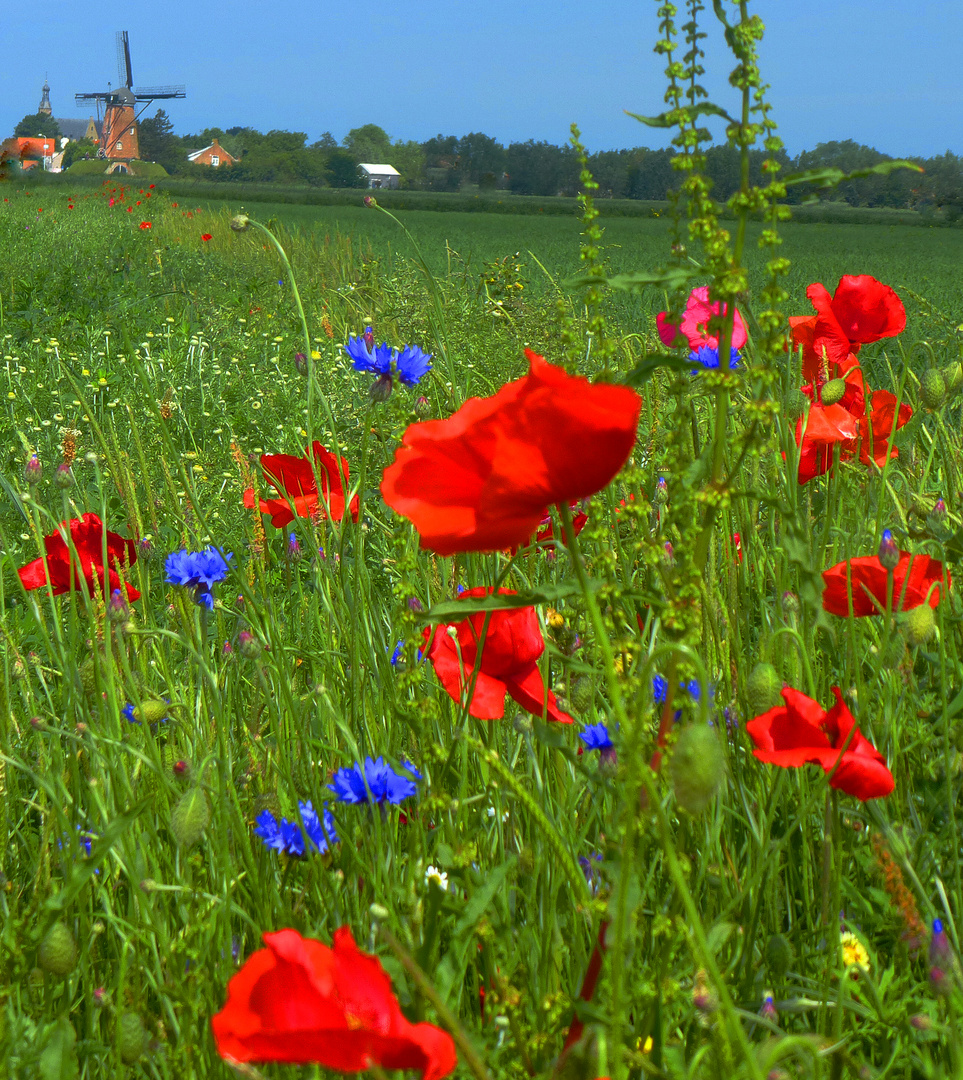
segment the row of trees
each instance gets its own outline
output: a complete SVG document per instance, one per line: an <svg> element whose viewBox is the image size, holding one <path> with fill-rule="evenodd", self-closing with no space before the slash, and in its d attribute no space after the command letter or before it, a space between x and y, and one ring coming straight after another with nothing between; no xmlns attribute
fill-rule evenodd
<svg viewBox="0 0 963 1080"><path fill-rule="evenodd" d="M424 142L393 140L380 126L371 123L349 131L340 144L328 131L310 145L304 132L274 130L264 133L248 127L208 128L195 135L177 136L166 112L160 108L153 117L141 120L139 134L141 157L160 163L169 173L216 180L300 183L315 186L351 187L364 186L357 167L359 162L388 163L401 173L403 187L455 191L470 187L541 196L574 195L578 193L580 167L572 147L531 140L503 145L487 134L437 136ZM787 201L796 202L811 196L844 201L851 205L899 208L947 207L956 215L963 211L963 158L949 151L937 157L911 159L924 170L922 174L904 170L852 180L828 191L791 188ZM673 151L642 148L596 152L588 158L602 197L661 200L680 180L672 165ZM782 174L822 167L835 167L849 173L893 159L875 149L849 141L823 143L794 157L781 153ZM708 148L705 165L718 199L727 199L740 185L739 151L725 145ZM213 169L189 164L187 154L216 140L238 161L232 167ZM57 124L51 117L29 116L16 129L38 135L40 123ZM763 154L755 151L749 159L753 183L762 182ZM93 148L69 145L66 163Z"/></svg>

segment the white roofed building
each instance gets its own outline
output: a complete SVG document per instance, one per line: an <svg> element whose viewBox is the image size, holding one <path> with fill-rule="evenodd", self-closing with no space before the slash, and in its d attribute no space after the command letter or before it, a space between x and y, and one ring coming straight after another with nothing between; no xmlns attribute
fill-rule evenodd
<svg viewBox="0 0 963 1080"><path fill-rule="evenodd" d="M399 187L401 175L393 166L386 164L360 163L358 167L367 181L367 187L383 189Z"/></svg>

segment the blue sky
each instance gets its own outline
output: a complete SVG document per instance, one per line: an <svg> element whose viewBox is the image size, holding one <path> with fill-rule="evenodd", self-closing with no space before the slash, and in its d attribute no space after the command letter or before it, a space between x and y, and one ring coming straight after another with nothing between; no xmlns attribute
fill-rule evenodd
<svg viewBox="0 0 963 1080"><path fill-rule="evenodd" d="M116 84L115 30L129 30L135 84L186 83L187 100L167 103L177 133L237 125L304 130L312 141L327 129L338 139L364 123L378 123L396 140L481 131L505 143L533 138L562 144L572 121L578 122L589 150L664 144L664 136L626 116L624 110L645 113L662 111L663 61L651 51L657 36L656 2L596 5L568 0L488 0L482 5L433 0L368 0L362 5L305 0L269 5L260 0L165 0L164 5L46 2L6 7L4 63L0 66L0 134L7 135L24 114L36 111L45 74L49 77L55 116L83 117L73 102L74 91L104 89L108 80ZM761 64L782 137L791 154L829 140L851 138L895 155L963 152L963 81L960 77L959 43L963 38L963 4L956 0L759 0L750 7L767 23ZM735 100L726 80L732 64L709 12L706 87L723 106Z"/></svg>

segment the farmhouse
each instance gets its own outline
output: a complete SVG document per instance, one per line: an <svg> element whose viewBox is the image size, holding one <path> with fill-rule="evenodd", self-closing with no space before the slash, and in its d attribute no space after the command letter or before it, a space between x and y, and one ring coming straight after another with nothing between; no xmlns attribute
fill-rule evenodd
<svg viewBox="0 0 963 1080"><path fill-rule="evenodd" d="M188 153L188 159L190 163L214 167L218 167L235 164L237 160L219 145L216 137L211 144L203 149Z"/></svg>
<svg viewBox="0 0 963 1080"><path fill-rule="evenodd" d="M400 181L400 173L390 165L384 164L360 163L358 167L367 181L367 187L372 188L398 188Z"/></svg>

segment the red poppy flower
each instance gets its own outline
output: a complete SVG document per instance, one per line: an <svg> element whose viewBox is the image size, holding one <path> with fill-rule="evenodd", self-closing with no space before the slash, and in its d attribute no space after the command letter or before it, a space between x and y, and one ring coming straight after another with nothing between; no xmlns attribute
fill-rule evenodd
<svg viewBox="0 0 963 1080"><path fill-rule="evenodd" d="M478 660L479 643L486 613L476 613L457 623L424 627L425 652L446 692L458 703L474 678L473 694L468 706L469 714L479 719L497 719L503 717L506 692L522 707L537 716L542 716L545 688L537 662L545 647L534 607L491 611L479 665ZM554 695L550 690L547 696L547 719L561 723L573 723L572 718L558 708ZM493 590L488 587L476 587L462 593L459 598L463 600L490 595ZM514 595L514 590L499 589L499 594Z"/></svg>
<svg viewBox="0 0 963 1080"><path fill-rule="evenodd" d="M667 312L658 313L656 320L658 334L665 345L672 347L688 343L690 350L696 350L705 345L718 350L719 341L716 333L709 333L708 326L710 320L720 318L728 306L717 301L709 304L709 286L703 286L691 291L680 325L672 324L667 321ZM747 336L742 318L737 308L734 317L732 348L740 349L746 344Z"/></svg>
<svg viewBox="0 0 963 1080"><path fill-rule="evenodd" d="M839 764L830 782L831 786L863 800L887 796L894 788L894 780L881 755L857 728L850 737L855 721L845 704L838 687L831 688L837 703L827 712L814 700L794 689L786 687L781 691L786 705L776 707L748 722L746 729L757 748L752 752L757 759L782 767L799 767L807 763L819 764L828 774Z"/></svg>
<svg viewBox="0 0 963 1080"><path fill-rule="evenodd" d="M381 490L387 504L412 521L421 535L421 546L443 555L466 551L501 550L524 544L539 529L550 505L578 501L604 488L624 465L635 442L641 400L630 387L590 383L584 378L570 376L528 349L529 375L502 387L492 398L469 399L451 418L409 425L392 465L385 470Z"/></svg>
<svg viewBox="0 0 963 1080"><path fill-rule="evenodd" d="M872 393L870 414L859 418L859 455L862 462L867 465L871 458L881 469L889 458L898 456L898 449L890 447L890 442L896 430L903 427L913 415L912 407L902 402L897 413L896 406L896 396L889 391L881 390Z"/></svg>
<svg viewBox="0 0 963 1080"><path fill-rule="evenodd" d="M528 540L527 545L519 545L509 549L511 554L515 555L522 546L537 545L546 543L555 539L553 521L550 515L546 513L536 534ZM578 509L578 502L571 504L573 531L577 537L587 522L587 513ZM560 538L564 540L564 533Z"/></svg>
<svg viewBox="0 0 963 1080"><path fill-rule="evenodd" d="M844 561L824 571L822 575L824 581L823 608L830 613L846 618L850 613L849 596L852 593L852 615L859 617L874 615L886 610L887 596L887 572L877 556L865 556ZM901 551L898 564L893 572L892 606L894 610L906 611L927 603L934 608L939 604L944 578L943 563L926 555L914 555ZM952 581L947 573L944 584L949 585Z"/></svg>
<svg viewBox="0 0 963 1080"><path fill-rule="evenodd" d="M430 1023L411 1024L402 1013L388 977L377 958L359 951L348 927L342 926L334 932L332 948L289 929L262 935L267 948L256 951L230 981L226 1006L212 1018L212 1029L219 1054L228 1061L255 1062L315 1063L339 1072L359 1072L375 1064L386 1070L419 1069L423 1080L439 1080L453 1070L458 1061L451 1036Z"/></svg>
<svg viewBox="0 0 963 1080"><path fill-rule="evenodd" d="M855 440L859 432L858 420L839 403L827 406L813 405L805 416L798 419L796 429L796 441L800 448L798 482L802 484L829 471L832 465L835 444L847 444Z"/></svg>
<svg viewBox="0 0 963 1080"><path fill-rule="evenodd" d="M136 547L133 541L105 529L101 520L96 514L88 513L81 518L62 523L56 532L44 538L50 586L54 595L60 595L80 588L82 582L91 596L98 594L105 599L122 585L119 571L125 571L136 562ZM43 559L38 558L17 571L26 590L41 588L49 582ZM125 581L124 586L129 601L136 601L140 596L139 591ZM77 555L75 562L64 534L68 528L72 547ZM96 577L98 584L95 591L94 581Z"/></svg>
<svg viewBox="0 0 963 1080"><path fill-rule="evenodd" d="M858 363L856 356L861 345L897 335L905 329L906 315L902 302L893 290L869 275L843 275L832 298L821 283L813 283L807 290L807 295L818 313L813 317L790 317L793 345L803 349L803 376L808 381L820 381L843 375Z"/></svg>
<svg viewBox="0 0 963 1080"><path fill-rule="evenodd" d="M260 462L267 480L286 497L259 500L260 512L272 515L272 525L278 529L286 526L296 517L309 517L315 514L338 521L343 520L345 505L345 495L335 456L315 440L313 444L314 469L309 458L283 454L261 455ZM253 489L246 489L243 495L244 506L254 509L255 499ZM351 518L357 522L359 511L359 499L356 495L350 505ZM349 480L348 462L343 456L340 461L345 483ZM322 482L319 496L315 471Z"/></svg>
<svg viewBox="0 0 963 1080"><path fill-rule="evenodd" d="M142 221L140 224L140 229L145 230L152 228L152 223L147 221Z"/></svg>
<svg viewBox="0 0 963 1080"><path fill-rule="evenodd" d="M212 234L205 233L201 235L202 241L206 242L212 240Z"/></svg>

